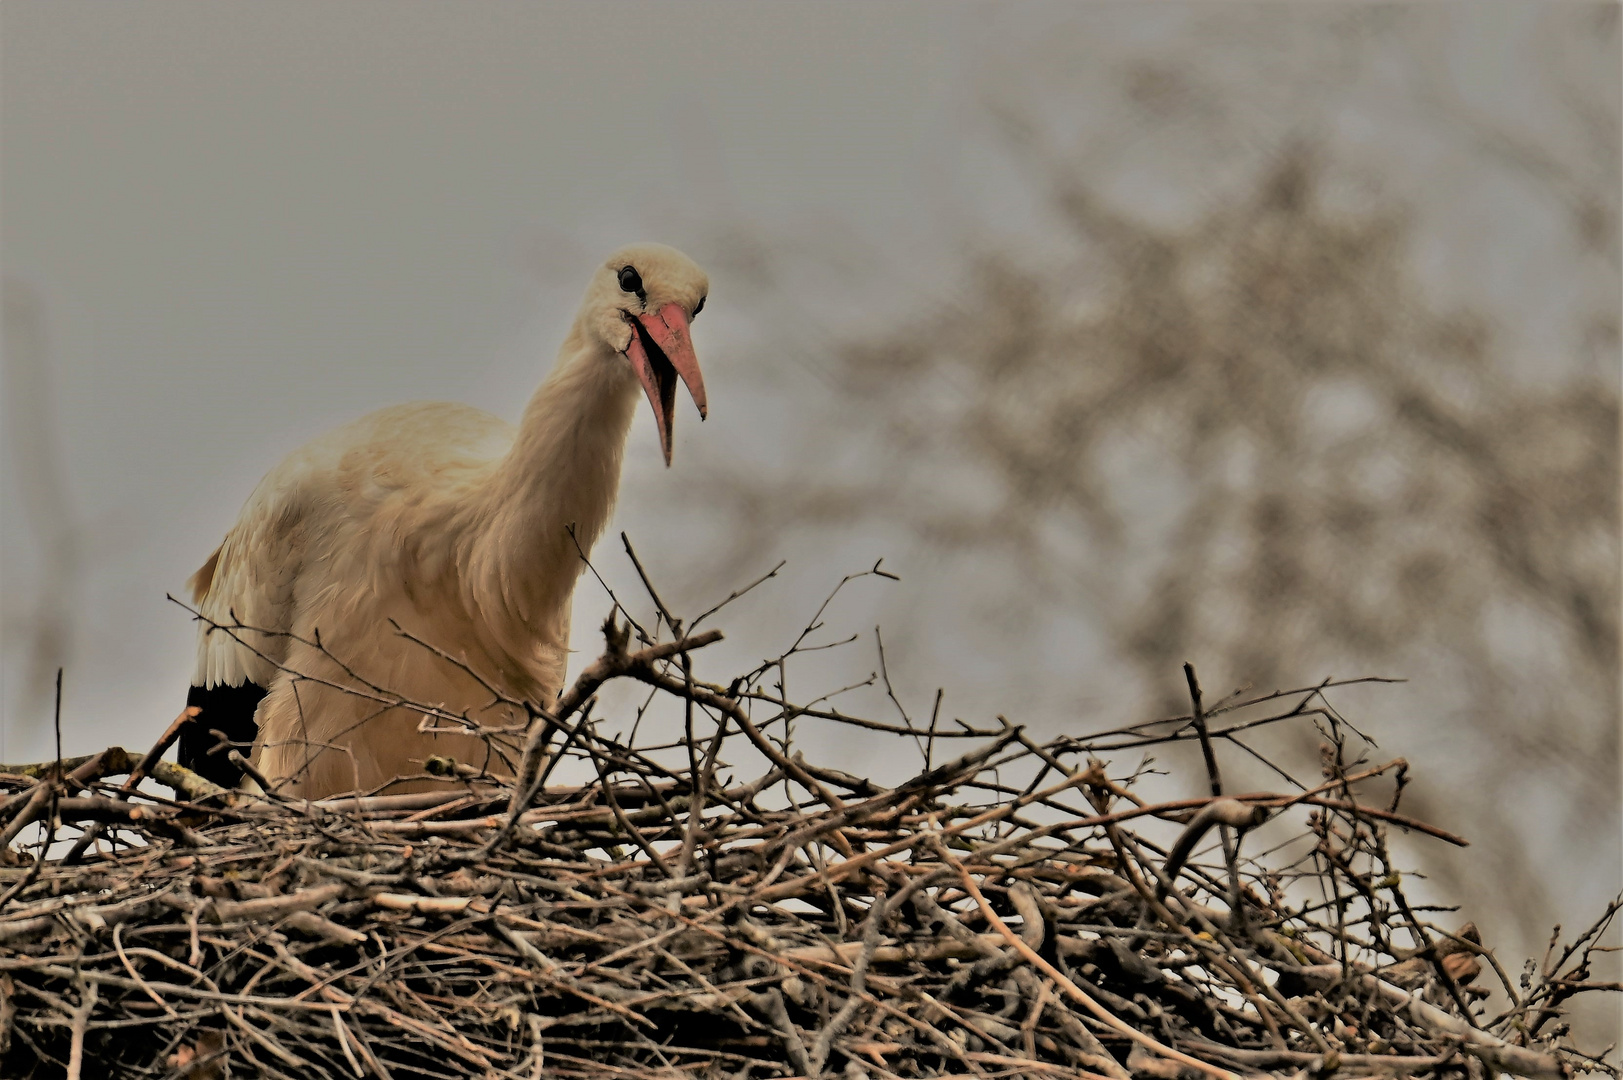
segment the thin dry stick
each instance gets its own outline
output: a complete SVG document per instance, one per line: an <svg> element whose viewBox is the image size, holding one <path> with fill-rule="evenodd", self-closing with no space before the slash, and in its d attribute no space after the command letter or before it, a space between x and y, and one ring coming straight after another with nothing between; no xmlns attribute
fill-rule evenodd
<svg viewBox="0 0 1623 1080"><path fill-rule="evenodd" d="M71 1014L70 1051L66 1075L68 1080L80 1080L84 1061L84 1043L89 1021L99 996L99 986L97 982L80 979L77 983L80 1001Z"/></svg>

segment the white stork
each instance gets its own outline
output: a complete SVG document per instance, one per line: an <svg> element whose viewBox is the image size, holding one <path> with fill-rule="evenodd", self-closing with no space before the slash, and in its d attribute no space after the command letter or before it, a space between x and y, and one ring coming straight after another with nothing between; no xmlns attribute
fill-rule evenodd
<svg viewBox="0 0 1623 1080"><path fill-rule="evenodd" d="M289 456L260 482L225 539L189 583L203 621L190 702L203 710L181 737L181 761L229 787L241 777L209 731L255 746L251 760L285 794L314 798L387 785L395 776L421 775L423 760L436 753L502 771L479 736L418 732L423 713L378 701L365 685L493 727L521 728L523 712L493 703L482 681L515 701L550 702L564 678L573 588L583 565L576 544L588 552L611 514L639 386L652 404L667 465L670 461L677 378L685 383L703 418L707 399L688 330L709 292L706 276L686 255L663 245L641 244L617 251L596 271L552 372L532 397L518 427L462 403L415 403L380 410L315 440ZM432 782L419 780L390 788L401 792Z"/></svg>

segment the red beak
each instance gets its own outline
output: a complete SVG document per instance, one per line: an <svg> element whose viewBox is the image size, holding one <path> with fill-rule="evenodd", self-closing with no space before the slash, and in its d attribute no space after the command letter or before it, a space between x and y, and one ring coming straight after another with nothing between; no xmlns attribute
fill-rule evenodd
<svg viewBox="0 0 1623 1080"><path fill-rule="evenodd" d="M689 335L689 316L680 305L671 302L655 313L646 313L634 319L632 337L625 352L631 362L655 412L662 449L668 466L671 460L676 382L678 377L685 383L703 419L707 414L706 397L702 377Z"/></svg>

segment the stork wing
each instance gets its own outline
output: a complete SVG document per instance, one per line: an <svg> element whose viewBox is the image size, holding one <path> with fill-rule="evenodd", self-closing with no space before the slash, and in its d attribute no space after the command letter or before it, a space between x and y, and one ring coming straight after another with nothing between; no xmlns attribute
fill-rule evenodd
<svg viewBox="0 0 1623 1080"><path fill-rule="evenodd" d="M266 688L286 657L295 614L295 583L304 558L303 543L306 529L301 480L308 476L308 464L296 455L263 478L222 543L189 583L202 618L194 685L204 687L254 685Z"/></svg>

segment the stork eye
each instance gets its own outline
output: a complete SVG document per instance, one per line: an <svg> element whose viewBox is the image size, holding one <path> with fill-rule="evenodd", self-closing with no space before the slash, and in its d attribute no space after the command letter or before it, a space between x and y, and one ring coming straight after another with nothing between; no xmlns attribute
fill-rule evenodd
<svg viewBox="0 0 1623 1080"><path fill-rule="evenodd" d="M707 296L702 296L691 313L690 318L695 318L703 309Z"/></svg>
<svg viewBox="0 0 1623 1080"><path fill-rule="evenodd" d="M627 265L619 271L618 279L621 289L626 292L641 294L644 290L642 280L634 267Z"/></svg>

